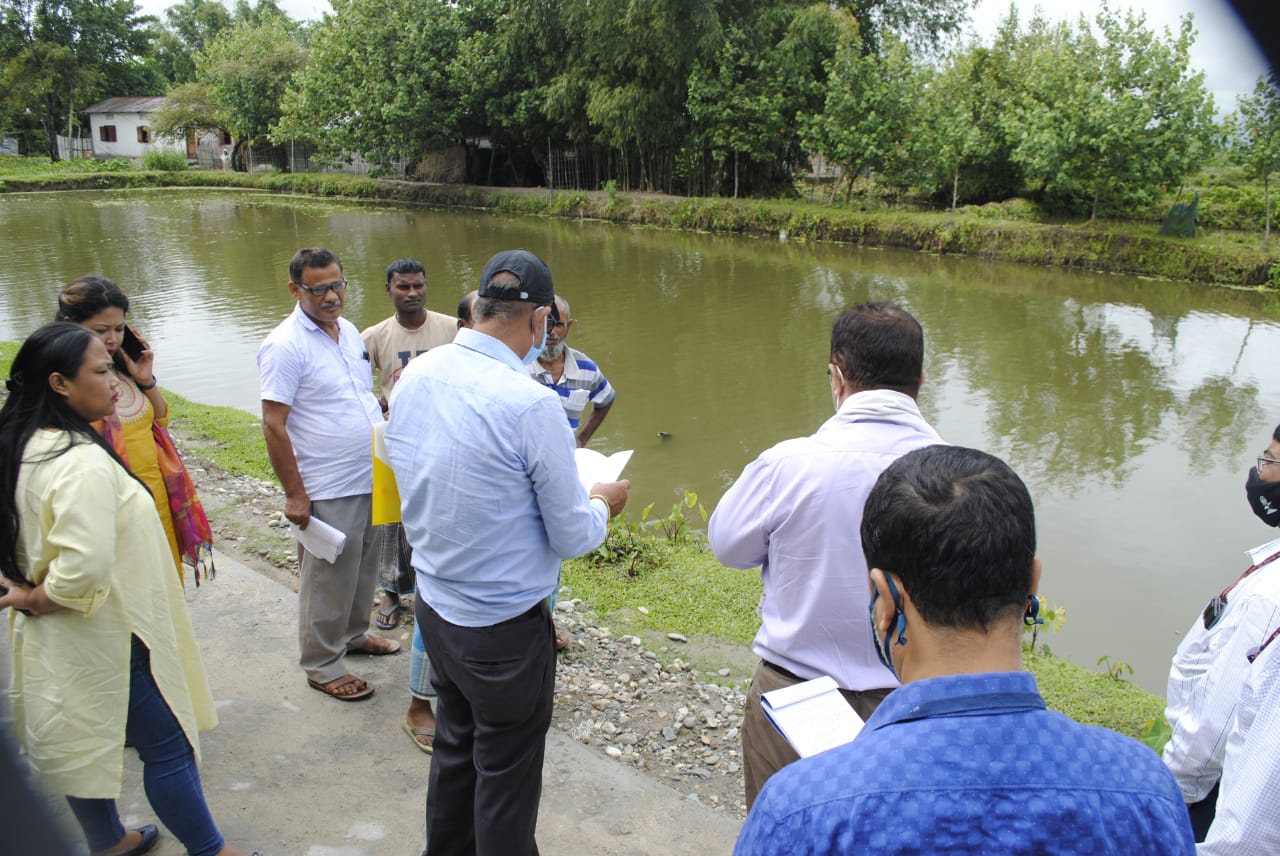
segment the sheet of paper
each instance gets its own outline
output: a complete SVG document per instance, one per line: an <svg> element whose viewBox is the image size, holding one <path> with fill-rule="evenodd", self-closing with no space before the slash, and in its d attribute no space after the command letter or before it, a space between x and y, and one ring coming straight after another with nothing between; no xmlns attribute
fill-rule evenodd
<svg viewBox="0 0 1280 856"><path fill-rule="evenodd" d="M831 676L819 678L763 694L762 705L765 714L801 757L808 757L852 741L860 731L864 723L843 698Z"/></svg>
<svg viewBox="0 0 1280 856"><path fill-rule="evenodd" d="M299 529L296 524L290 523L289 530L292 537L296 540L310 553L329 562L334 562L345 546L346 535L317 517L312 516L305 530Z"/></svg>
<svg viewBox="0 0 1280 856"><path fill-rule="evenodd" d="M1280 537L1268 543L1261 545L1250 550L1245 551L1250 560L1251 565L1269 557L1280 551Z"/></svg>
<svg viewBox="0 0 1280 856"><path fill-rule="evenodd" d="M589 448L576 448L575 457L581 483L588 490L596 483L617 481L633 453L634 450L619 451L608 456Z"/></svg>

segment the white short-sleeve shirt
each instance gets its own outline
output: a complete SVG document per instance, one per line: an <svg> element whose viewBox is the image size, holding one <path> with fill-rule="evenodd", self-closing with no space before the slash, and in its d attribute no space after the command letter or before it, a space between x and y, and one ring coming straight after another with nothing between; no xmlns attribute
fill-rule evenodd
<svg viewBox="0 0 1280 856"><path fill-rule="evenodd" d="M291 408L286 425L304 487L312 501L371 493L372 487L372 426L383 421L380 405L372 392L372 370L361 338L355 326L345 319L338 319L339 338L336 342L298 307L267 336L257 354L262 399L287 405Z"/></svg>

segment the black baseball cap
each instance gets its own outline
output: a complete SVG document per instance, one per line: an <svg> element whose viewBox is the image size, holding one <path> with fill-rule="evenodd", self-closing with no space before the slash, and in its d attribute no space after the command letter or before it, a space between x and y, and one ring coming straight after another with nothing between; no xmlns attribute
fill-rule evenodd
<svg viewBox="0 0 1280 856"><path fill-rule="evenodd" d="M477 296L496 300L530 302L538 306L550 306L553 318L560 320L556 305L551 274L547 265L533 253L523 249L501 251L490 259L483 270ZM518 287L504 287L491 285L490 280L499 272L506 272L516 277L520 283Z"/></svg>

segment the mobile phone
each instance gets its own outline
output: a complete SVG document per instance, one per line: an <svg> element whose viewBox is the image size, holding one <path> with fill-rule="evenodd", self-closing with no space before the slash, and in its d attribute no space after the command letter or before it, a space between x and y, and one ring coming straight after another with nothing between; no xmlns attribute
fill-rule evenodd
<svg viewBox="0 0 1280 856"><path fill-rule="evenodd" d="M144 348L142 342L132 327L126 324L121 344L121 350L132 360L136 362L140 360L142 356Z"/></svg>

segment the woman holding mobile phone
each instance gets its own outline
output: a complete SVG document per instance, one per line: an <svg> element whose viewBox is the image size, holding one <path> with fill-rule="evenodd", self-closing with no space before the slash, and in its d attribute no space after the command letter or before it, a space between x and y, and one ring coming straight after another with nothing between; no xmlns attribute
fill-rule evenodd
<svg viewBox="0 0 1280 856"><path fill-rule="evenodd" d="M208 561L211 532L193 485L167 431L168 405L158 387L154 369L155 352L125 323L130 300L115 283L96 273L75 278L59 295L57 319L77 323L101 339L113 361L113 370L120 385L116 412L96 426L129 467L150 489L165 531L179 579L183 580L183 559L193 564L198 585L203 564Z"/></svg>
<svg viewBox="0 0 1280 856"><path fill-rule="evenodd" d="M169 570L169 552L150 495L90 424L112 414L121 384L103 342L75 324L54 321L33 333L18 350L6 385L9 395L0 411L0 572L8 589L0 598L0 611L8 609L12 710L16 734L31 765L47 788L66 797L94 856L137 856L153 848L160 832L154 824L126 831L117 812L126 737L139 753L147 798L159 818L193 856L244 856L244 852L227 846L207 808L197 766L198 732L216 725L216 714L181 589Z"/></svg>

